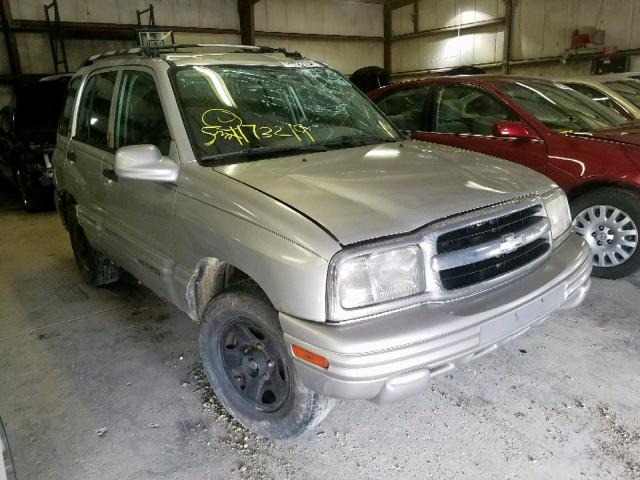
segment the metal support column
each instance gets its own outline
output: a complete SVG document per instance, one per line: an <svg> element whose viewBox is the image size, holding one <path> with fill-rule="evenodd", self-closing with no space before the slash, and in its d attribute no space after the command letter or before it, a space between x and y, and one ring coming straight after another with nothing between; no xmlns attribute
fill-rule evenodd
<svg viewBox="0 0 640 480"><path fill-rule="evenodd" d="M512 40L511 36L511 32L513 21L513 0L504 0L505 6L503 37L503 47L502 70L503 74L510 74L511 49Z"/></svg>
<svg viewBox="0 0 640 480"><path fill-rule="evenodd" d="M391 0L384 0L383 14L384 36L384 68L390 75L392 66L391 54L392 46L392 5Z"/></svg>
<svg viewBox="0 0 640 480"><path fill-rule="evenodd" d="M241 40L241 44L246 45L255 45L256 41L255 34L255 25L254 6L257 0L238 0L237 4L238 8L239 21Z"/></svg>

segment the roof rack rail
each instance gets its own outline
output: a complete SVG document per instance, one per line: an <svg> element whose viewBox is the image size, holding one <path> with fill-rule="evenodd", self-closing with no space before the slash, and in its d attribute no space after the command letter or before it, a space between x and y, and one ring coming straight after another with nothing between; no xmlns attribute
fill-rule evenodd
<svg viewBox="0 0 640 480"><path fill-rule="evenodd" d="M303 55L297 51L291 52L283 48L277 48L265 46L254 46L227 44L210 44L195 43L191 44L182 44L158 46L151 46L137 47L110 51L94 55L85 60L79 67L90 65L95 61L99 59L115 56L130 55L136 55L158 58L161 53L172 52L179 52L180 49L191 48L220 48L229 49L233 51L240 51L246 53L279 53L290 58L302 59Z"/></svg>

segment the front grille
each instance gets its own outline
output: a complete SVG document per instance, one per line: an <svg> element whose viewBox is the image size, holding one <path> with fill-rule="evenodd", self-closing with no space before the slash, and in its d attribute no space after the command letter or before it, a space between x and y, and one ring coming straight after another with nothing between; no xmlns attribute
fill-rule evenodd
<svg viewBox="0 0 640 480"><path fill-rule="evenodd" d="M447 253L487 242L499 238L502 234L512 233L532 225L539 220L539 216L541 209L541 205L535 205L528 208L507 215L502 217L495 218L479 224L473 224L444 234L439 237L437 241L437 254Z"/></svg>
<svg viewBox="0 0 640 480"><path fill-rule="evenodd" d="M445 270L440 273L443 287L448 290L452 290L480 283L520 268L526 265L532 261L544 255L550 248L549 242L544 239L538 239L532 243L519 248L511 253L501 255L484 261Z"/></svg>
<svg viewBox="0 0 640 480"><path fill-rule="evenodd" d="M440 235L436 242L436 250L437 254L434 258L434 265L439 274L442 288L446 290L454 290L479 284L505 275L523 268L545 255L551 249L550 232L550 224L540 203L514 211L512 210L501 215L475 222L471 219L468 223Z"/></svg>

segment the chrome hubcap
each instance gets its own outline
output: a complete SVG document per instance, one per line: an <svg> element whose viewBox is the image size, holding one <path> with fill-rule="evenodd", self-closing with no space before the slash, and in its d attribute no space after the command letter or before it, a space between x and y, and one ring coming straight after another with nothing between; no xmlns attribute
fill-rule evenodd
<svg viewBox="0 0 640 480"><path fill-rule="evenodd" d="M595 205L584 210L577 215L573 221L573 230L584 238L591 248L593 265L599 267L613 267L622 264L632 256L638 245L638 233L636 225L628 214L618 208L608 205Z"/></svg>

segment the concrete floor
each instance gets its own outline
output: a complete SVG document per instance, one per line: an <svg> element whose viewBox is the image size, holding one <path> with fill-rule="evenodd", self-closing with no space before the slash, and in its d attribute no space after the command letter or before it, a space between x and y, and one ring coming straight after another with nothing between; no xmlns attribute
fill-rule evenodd
<svg viewBox="0 0 640 480"><path fill-rule="evenodd" d="M475 364L433 382L423 395L395 404L380 406L364 402L340 402L323 424L297 440L272 444L243 430L219 407L203 380L196 347L197 327L187 317L129 279L109 288L91 288L81 283L65 233L54 212L30 215L22 212L5 185L0 186L0 412L11 443L19 479L165 479L282 478L327 479L339 478L530 479L640 479L640 316L638 312L640 277L617 281L596 280L584 306L575 312L554 314L545 324Z"/></svg>

